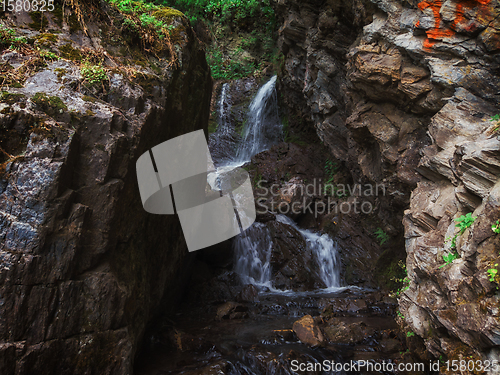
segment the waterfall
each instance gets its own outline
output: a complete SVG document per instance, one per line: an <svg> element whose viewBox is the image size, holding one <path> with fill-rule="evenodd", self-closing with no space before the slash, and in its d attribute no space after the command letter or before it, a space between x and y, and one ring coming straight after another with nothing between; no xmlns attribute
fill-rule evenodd
<svg viewBox="0 0 500 375"><path fill-rule="evenodd" d="M266 226L261 223L256 223L244 233L235 238L233 244L236 260L234 270L240 277L244 284L252 284L258 287L264 287L272 289L271 274L271 266L270 262L272 246L272 240L269 232Z"/></svg>
<svg viewBox="0 0 500 375"><path fill-rule="evenodd" d="M218 128L210 137L209 146L216 166L226 171L249 162L254 155L268 149L273 145L283 140L282 125L279 116L276 88L276 76L274 76L260 88L249 106L242 136L240 136L231 120L231 87L229 83L225 83L222 87L220 97L217 103L218 115Z"/></svg>
<svg viewBox="0 0 500 375"><path fill-rule="evenodd" d="M279 118L276 85L277 76L273 76L269 81L260 88L249 106L246 125L243 130L243 139L238 144L235 154L231 154L232 147L235 143L235 132L230 120L231 106L230 87L227 83L223 85L218 103L218 117L219 125L213 138L218 142L216 162L218 167L214 177L214 185L218 175L226 172L251 160L254 155L266 150L283 139L282 125ZM250 228L232 241L235 251L235 271L240 277L244 284L252 284L260 288L278 292L273 286L271 268L271 253L273 244L269 229L263 223L256 223ZM327 234L321 235L298 227L295 222L283 215L278 215L277 220L284 224L294 227L303 237L317 264L317 274L328 288L340 288L339 263L337 257L337 249L333 240Z"/></svg>
<svg viewBox="0 0 500 375"><path fill-rule="evenodd" d="M271 260L272 240L269 231L265 225L261 223L255 223L253 227L249 228L244 234L235 238L233 244L235 251L235 271L240 277L244 284L252 284L260 288L264 287L274 292L280 292L273 287L270 260ZM300 233L314 256L318 269L318 274L328 289L334 290L341 287L340 278L340 263L338 259L338 253L336 245L332 239L326 234L320 235L309 230L302 229L291 219L283 215L278 215L276 220L282 223L293 227Z"/></svg>
<svg viewBox="0 0 500 375"><path fill-rule="evenodd" d="M335 242L326 234L320 235L309 230L302 229L291 219L283 215L277 215L277 221L278 221L291 226L301 233L301 234L306 241L308 248L310 248L314 256L319 269L319 276L328 289L341 287L340 278L340 263L338 257L338 252Z"/></svg>
<svg viewBox="0 0 500 375"><path fill-rule="evenodd" d="M273 76L267 83L260 88L250 105L247 122L243 132L243 139L238 148L236 155L236 162L241 164L250 161L253 156L268 149L274 144L283 140L283 136L282 125L279 117L277 96L276 89L276 81L277 77Z"/></svg>
<svg viewBox="0 0 500 375"><path fill-rule="evenodd" d="M231 106L228 95L229 87L229 83L224 83L222 87L220 99L218 103L218 125L217 132L223 135L228 135L230 131L229 114L230 114Z"/></svg>

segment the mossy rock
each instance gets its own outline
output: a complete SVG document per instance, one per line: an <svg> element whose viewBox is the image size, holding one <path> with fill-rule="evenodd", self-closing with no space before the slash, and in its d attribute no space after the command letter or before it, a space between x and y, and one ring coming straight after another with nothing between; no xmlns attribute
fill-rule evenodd
<svg viewBox="0 0 500 375"><path fill-rule="evenodd" d="M161 86L161 82L159 78L157 76L153 75L148 75L144 74L146 75L141 75L137 76L134 80L134 84L135 83L139 85L143 88L145 93L149 95L154 92L154 87L159 86Z"/></svg>
<svg viewBox="0 0 500 375"><path fill-rule="evenodd" d="M3 91L0 96L0 102L2 102L11 105L20 101L21 99L27 97L23 94L16 93L12 93L5 91Z"/></svg>
<svg viewBox="0 0 500 375"><path fill-rule="evenodd" d="M170 33L170 39L172 43L177 44L181 43L182 42L186 42L187 38L186 28L183 26L179 26L169 31L171 32Z"/></svg>
<svg viewBox="0 0 500 375"><path fill-rule="evenodd" d="M35 44L38 46L49 47L53 45L57 40L58 39L56 35L51 33L41 33L34 38L35 40Z"/></svg>
<svg viewBox="0 0 500 375"><path fill-rule="evenodd" d="M85 95L83 95L82 97L82 101L83 99L84 101L93 103L97 102L97 99L91 96Z"/></svg>
<svg viewBox="0 0 500 375"><path fill-rule="evenodd" d="M63 68L56 68L54 70L57 76L59 81L61 81L65 74L66 75L68 72L68 70Z"/></svg>
<svg viewBox="0 0 500 375"><path fill-rule="evenodd" d="M162 7L162 8L152 13L152 16L159 20L168 21L175 17L180 17L185 18L185 15L181 12L180 11L173 8L167 7Z"/></svg>
<svg viewBox="0 0 500 375"><path fill-rule="evenodd" d="M31 99L32 102L44 112L49 115L53 116L61 114L67 111L67 107L64 103L59 97L55 96L48 96L44 93L36 93Z"/></svg>
<svg viewBox="0 0 500 375"><path fill-rule="evenodd" d="M71 44L72 43L68 43L64 45L59 47L60 55L62 58L75 61L80 61L82 58L80 51L74 48Z"/></svg>

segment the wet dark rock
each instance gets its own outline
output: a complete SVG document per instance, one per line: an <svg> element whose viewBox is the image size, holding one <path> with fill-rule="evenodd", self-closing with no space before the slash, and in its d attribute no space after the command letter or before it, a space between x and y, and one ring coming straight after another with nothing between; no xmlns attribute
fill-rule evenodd
<svg viewBox="0 0 500 375"><path fill-rule="evenodd" d="M327 339L332 343L343 344L358 344L367 339L375 333L375 329L373 327L369 327L363 322L348 323L333 317L332 319L328 320L327 326L323 330Z"/></svg>
<svg viewBox="0 0 500 375"><path fill-rule="evenodd" d="M280 289L303 290L310 290L324 286L316 270L316 266L312 252L307 246L303 237L296 229L289 225L276 221L272 221L265 223L270 230L273 240L271 258L271 264L273 268L273 277L275 281L275 286Z"/></svg>
<svg viewBox="0 0 500 375"><path fill-rule="evenodd" d="M246 285L242 290L238 296L238 301L243 302L257 302L258 300L258 291L256 287L252 285Z"/></svg>
<svg viewBox="0 0 500 375"><path fill-rule="evenodd" d="M179 135L204 128L208 121L211 81L203 50L189 30L190 38L179 45L180 66L174 70L166 56L158 56L153 68L146 63L141 67L131 65L124 69L115 66L106 91L83 92L80 63L69 60L47 61L46 66L27 70L24 88L3 87L6 92L18 95L19 101L0 103L0 144L13 158L0 154L0 260L0 304L0 374L90 373L127 374L132 372L133 360L147 325L162 310L172 310L186 281L186 271L191 261L178 220L172 216L153 216L143 210L136 178L136 162L138 157L155 145ZM102 23L95 13L87 33L72 34L53 23L55 43L70 43L75 50L85 49L100 56L107 54L118 61L122 58L109 50L107 41L98 36ZM5 17L4 22L33 38L41 34L30 29L23 23L28 14L22 11L18 18ZM158 87L147 89L126 74L135 70L138 75L156 77ZM14 64L20 62L7 50L2 50L2 57Z"/></svg>
<svg viewBox="0 0 500 375"><path fill-rule="evenodd" d="M248 307L238 303L234 302L227 302L218 308L216 318L217 320L230 319L242 319L248 317Z"/></svg>
<svg viewBox="0 0 500 375"><path fill-rule="evenodd" d="M336 316L336 314L341 312L344 313L346 312L351 313L358 313L363 312L368 310L367 304L365 300L359 299L334 299L328 306L323 309L322 316L329 318L328 317Z"/></svg>
<svg viewBox="0 0 500 375"><path fill-rule="evenodd" d="M396 339L387 338L387 339L382 339L378 347L379 350L383 352L389 352L387 353L395 352L399 352L401 351L403 347L401 341L400 341Z"/></svg>

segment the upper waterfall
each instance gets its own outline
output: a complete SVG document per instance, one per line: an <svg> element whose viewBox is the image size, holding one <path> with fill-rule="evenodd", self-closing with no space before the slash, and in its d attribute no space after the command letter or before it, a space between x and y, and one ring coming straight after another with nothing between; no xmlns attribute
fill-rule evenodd
<svg viewBox="0 0 500 375"><path fill-rule="evenodd" d="M273 76L267 83L260 88L249 107L248 118L243 134L243 138L238 148L236 155L236 161L240 163L248 162L255 155L270 148L273 144L277 143L283 139L283 134L282 125L279 117L278 104L276 89L276 84L277 76Z"/></svg>

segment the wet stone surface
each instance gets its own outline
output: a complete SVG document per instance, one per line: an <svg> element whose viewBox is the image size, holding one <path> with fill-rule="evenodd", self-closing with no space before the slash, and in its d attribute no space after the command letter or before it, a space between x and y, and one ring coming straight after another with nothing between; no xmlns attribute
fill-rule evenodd
<svg viewBox="0 0 500 375"><path fill-rule="evenodd" d="M195 301L187 302L174 318L155 325L150 334L150 346L139 359L135 373L142 375L177 374L254 374L333 373L294 371L296 363L319 363L325 361L343 362L356 361L389 362L396 363L409 360L405 355L407 348L403 336L397 327L394 317L396 310L395 302L382 298L380 293L356 288L340 288L337 292L319 291L313 292L259 293L257 302L226 302L214 301L208 304L199 304ZM244 291L254 287L233 285L237 289ZM374 372L359 371L350 373L366 374Z"/></svg>

